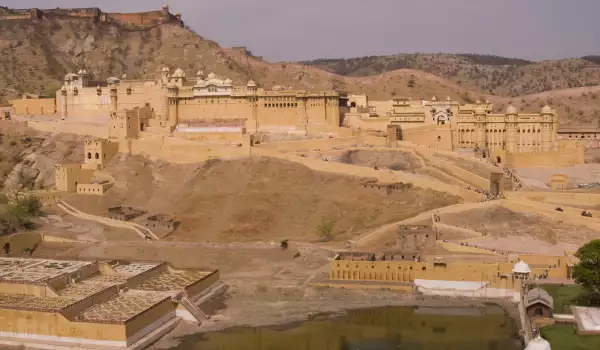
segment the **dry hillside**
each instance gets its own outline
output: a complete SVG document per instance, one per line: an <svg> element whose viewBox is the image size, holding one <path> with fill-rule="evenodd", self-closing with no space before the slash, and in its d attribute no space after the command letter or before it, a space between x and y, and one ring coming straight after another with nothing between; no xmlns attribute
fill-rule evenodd
<svg viewBox="0 0 600 350"><path fill-rule="evenodd" d="M181 67L191 78L199 70L229 77L238 83L243 83L252 78L262 85L269 88L275 85L281 85L320 90L333 88L372 94L375 98L388 98L394 95L405 95L410 92L406 87L407 80L418 80L419 90L425 96L436 94L457 96L464 92L460 86L421 72L402 72L374 78L354 79L340 76L317 69L297 64L275 64L224 49L214 42L204 39L188 29L171 24L166 24L150 29L133 29L114 23L93 23L89 20L52 18L39 21L23 20L0 20L0 49L3 59L0 63L0 84L8 88L5 92L27 92L50 95L56 90L65 74L85 67L92 73L92 80L104 80L110 76L121 77L124 73L129 78L155 77L162 66Z"/></svg>
<svg viewBox="0 0 600 350"><path fill-rule="evenodd" d="M403 55L345 60L317 60L306 64L294 63L272 63L232 50L222 48L216 43L205 39L188 29L172 24L165 24L149 29L134 29L115 23L94 23L87 19L57 18L38 20L0 20L0 104L23 92L50 95L56 91L66 73L86 68L92 73L92 80L103 81L110 76L121 77L124 73L129 78L154 78L163 66L182 67L192 79L197 70L228 76L237 83L243 83L252 78L266 88L281 85L312 90L336 89L350 93L366 93L373 99L387 99L409 95L412 99L449 96L461 102L473 102L491 92L497 96L518 96L549 90L560 95L565 88L598 84L600 80L600 70L597 57L569 60L533 63L522 60L480 55ZM555 101L562 117L561 124L590 124L597 119L597 102L593 93L586 96L557 97ZM515 103L524 98L523 106L530 105L529 111L537 111L538 97L514 97ZM509 103L505 98L487 97L501 104Z"/></svg>
<svg viewBox="0 0 600 350"><path fill-rule="evenodd" d="M47 188L53 186L55 181L54 172L54 164L63 162L71 163L83 161L83 137L78 135L41 133L31 129L7 124L0 124L0 192L6 192Z"/></svg>
<svg viewBox="0 0 600 350"><path fill-rule="evenodd" d="M341 75L356 77L372 76L400 69L412 69L427 72L450 80L471 89L478 89L496 95L512 97L559 89L600 85L600 65L592 56L584 59L569 59L549 61L533 62L517 59L485 55L415 54L401 54L390 56L374 56L346 59L328 59L316 60L303 63Z"/></svg>
<svg viewBox="0 0 600 350"><path fill-rule="evenodd" d="M116 177L116 184L104 197L78 196L68 201L82 210L104 215L107 208L118 204L147 209L151 213L165 213L173 215L182 222L181 227L170 237L175 240L194 241L204 240L215 241L239 241L295 239L318 240L318 225L331 221L337 239L344 239L368 229L414 216L418 213L459 202L458 198L436 191L416 189L387 196L360 185L360 178L317 172L298 164L267 158L252 158L229 161L214 160L201 164L181 166L163 163L153 163L138 157L121 156L112 160L108 170Z"/></svg>

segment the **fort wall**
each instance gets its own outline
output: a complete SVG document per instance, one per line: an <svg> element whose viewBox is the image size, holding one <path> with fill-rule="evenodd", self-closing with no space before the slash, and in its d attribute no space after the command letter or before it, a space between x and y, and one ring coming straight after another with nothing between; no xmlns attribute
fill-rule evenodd
<svg viewBox="0 0 600 350"><path fill-rule="evenodd" d="M307 140L289 141L270 143L262 143L254 146L260 148L281 151L279 152L291 152L306 151L316 149L326 150L338 147L343 148L356 146L358 142L356 137L348 137L344 138L321 139Z"/></svg>
<svg viewBox="0 0 600 350"><path fill-rule="evenodd" d="M108 128L105 126L89 124L88 125L82 124L56 123L54 122L27 121L27 125L36 130L44 132L57 133L69 133L73 134L90 136L98 138L108 138Z"/></svg>
<svg viewBox="0 0 600 350"><path fill-rule="evenodd" d="M57 113L56 104L56 100L53 98L24 98L10 101L13 107L13 113L17 115L31 116L32 115L46 115L53 116Z"/></svg>
<svg viewBox="0 0 600 350"><path fill-rule="evenodd" d="M55 18L87 19L96 22L115 22L138 27L149 28L166 22L176 23L183 27L183 22L180 15L176 14L174 15L168 12L168 7L163 7L163 10L133 13L104 13L98 8L71 8L39 9L35 8L29 9L9 9L5 7L0 7L0 20L13 20Z"/></svg>
<svg viewBox="0 0 600 350"><path fill-rule="evenodd" d="M22 310L0 309L0 319L3 320L0 324L0 337L17 338L46 341L57 341L73 343L82 343L109 346L122 346L126 341L126 333L124 325L114 324L71 322L59 313L50 311L45 312ZM27 322L23 322L19 320L27 320Z"/></svg>
<svg viewBox="0 0 600 350"><path fill-rule="evenodd" d="M330 280L353 280L399 282L412 282L416 279L462 281L480 281L491 282L490 287L509 289L519 288L517 281L511 277L513 265L511 262L489 263L463 262L436 263L430 262L396 261L353 261L335 260L331 263ZM551 268L549 266L539 267L530 266L533 275L542 275L547 269L550 278L566 278L566 266ZM501 275L509 276L506 278L500 278Z"/></svg>

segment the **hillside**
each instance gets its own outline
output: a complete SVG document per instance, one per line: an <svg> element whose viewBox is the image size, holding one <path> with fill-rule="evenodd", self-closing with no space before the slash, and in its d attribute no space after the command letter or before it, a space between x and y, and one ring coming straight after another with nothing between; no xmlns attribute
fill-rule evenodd
<svg viewBox="0 0 600 350"><path fill-rule="evenodd" d="M271 63L236 50L221 48L217 43L203 38L187 28L171 23L147 27L137 27L116 22L96 22L82 18L58 16L39 19L0 20L0 52L3 58L0 63L0 104L24 92L51 96L60 85L65 74L85 67L91 74L91 80L104 81L111 76L121 77L125 73L129 79L156 77L162 66L181 67L191 78L198 69L230 77L237 85L253 79L266 88L279 85L316 90L335 89L343 92L368 94L371 99L386 99L409 96L413 99L448 96L461 102L473 102L477 99L487 99L504 104L510 102L501 96L514 96L584 85L600 83L600 71L595 55L584 59L533 63L523 60L481 55L403 55L345 60L316 60L308 65L297 63ZM593 91L586 95L574 95L569 92L563 93L564 97L544 96L544 100L556 102L564 125L596 124L600 102ZM542 96L526 97L512 99L516 101L524 100L523 105L527 111L538 111ZM496 96L485 96L491 90ZM504 110L505 106L497 106L498 111Z"/></svg>
<svg viewBox="0 0 600 350"><path fill-rule="evenodd" d="M389 56L371 56L359 58L343 59L321 59L302 63L344 76L363 77L375 75L399 69L412 69L427 72L450 80L458 84L471 89L478 89L494 95L513 97L552 90L579 87L600 85L600 64L597 56L587 56L581 59L568 59L551 61L531 62L525 60L486 55L464 54L451 55L447 54L400 54Z"/></svg>
<svg viewBox="0 0 600 350"><path fill-rule="evenodd" d="M375 98L388 98L395 95L404 95L410 92L407 86L408 80L416 80L419 92L427 96L434 94L442 96L464 93L460 86L421 72L401 72L375 78L356 79L344 77L313 68L297 64L281 64L269 63L253 57L223 49L217 43L205 39L188 29L169 23L148 28L134 28L114 22L95 23L87 19L55 17L36 21L27 19L19 20L0 20L0 52L3 58L0 63L0 85L17 93L26 92L49 95L53 94L60 85L65 74L86 67L91 74L91 80L104 80L111 76L121 77L124 73L130 79L155 77L163 66L180 67L193 77L198 69L229 77L237 83L242 84L252 78L268 89L276 84L314 90L337 89L371 94Z"/></svg>
<svg viewBox="0 0 600 350"><path fill-rule="evenodd" d="M459 202L459 198L440 192L415 188L405 192L396 192L386 196L374 190L362 187L360 178L314 171L302 165L275 159L259 157L228 161L212 160L200 164L178 165L149 161L138 157L121 155L111 161L107 169L116 178L115 186L102 197L79 196L69 199L70 203L82 210L104 215L108 207L119 205L131 206L145 209L150 213L164 213L173 215L182 222L180 228L170 237L174 240L193 241L239 241L296 239L319 240L317 233L320 224L329 221L334 223L333 231L337 234L344 232L352 236L371 228L401 220L429 210Z"/></svg>

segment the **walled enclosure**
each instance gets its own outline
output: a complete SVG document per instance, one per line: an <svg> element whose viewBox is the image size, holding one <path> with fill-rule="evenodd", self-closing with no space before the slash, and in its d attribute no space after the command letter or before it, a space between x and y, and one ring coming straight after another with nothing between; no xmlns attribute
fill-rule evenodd
<svg viewBox="0 0 600 350"><path fill-rule="evenodd" d="M482 263L472 262L434 262L394 261L350 261L337 259L331 262L330 280L352 280L408 283L418 279L457 281L488 282L490 287L497 288L519 290L520 286L520 280L513 277L512 270L515 262ZM532 275L540 275L547 271L550 277L564 279L569 278L568 259L566 253L564 257L556 257L529 255L523 255L519 258L530 264ZM557 267L548 267L552 265Z"/></svg>
<svg viewBox="0 0 600 350"><path fill-rule="evenodd" d="M217 283L219 278L218 271L206 272L191 270L175 270L164 263L141 263L121 261L100 262L51 260L16 258L2 258L0 287L0 337L16 338L24 342L53 342L66 345L126 347L173 321L179 313L181 305L175 296L181 295L188 303L193 303L187 298L199 295Z"/></svg>

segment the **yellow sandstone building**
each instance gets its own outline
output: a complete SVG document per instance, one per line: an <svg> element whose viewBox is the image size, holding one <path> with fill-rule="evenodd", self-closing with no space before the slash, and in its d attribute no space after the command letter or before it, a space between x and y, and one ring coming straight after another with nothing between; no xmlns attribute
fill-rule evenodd
<svg viewBox="0 0 600 350"><path fill-rule="evenodd" d="M241 86L234 85L232 79L219 77L212 73L205 76L203 72L198 72L193 80L189 80L183 70L177 69L172 73L169 68L163 67L160 79L154 80L123 80L113 77L107 80L108 86L90 86L87 70L81 70L76 74L70 73L65 76L64 84L56 94L56 105L61 117L66 119L104 122L109 113L119 110L131 110L147 106L151 108L152 115L150 123L140 125L142 130L149 128L166 131L185 130L189 131L202 122L208 120L246 121L243 126L253 130L273 126L288 126L303 130L309 127L326 130L338 127L343 113L346 102L336 91L328 91L313 93L303 90L293 90L277 85L271 91L261 88L252 80Z"/></svg>
<svg viewBox="0 0 600 350"><path fill-rule="evenodd" d="M0 343L8 341L12 344L61 344L80 348L92 346L127 348L143 347L174 328L181 318L200 321L203 314L194 302L206 295L219 283L219 271L208 272L188 270L175 270L165 263L152 263L117 261L71 261L0 257Z"/></svg>
<svg viewBox="0 0 600 350"><path fill-rule="evenodd" d="M539 113L519 113L515 107L510 104L505 113L493 113L493 105L487 101L463 105L449 98L439 102L435 96L429 100L414 101L410 99L396 99L392 101L370 101L366 95L349 95L348 100L350 111L345 115L344 124L371 130L387 130L388 142L407 141L420 145L443 150L456 151L473 150L478 156L491 158L494 162L503 163L509 167L534 166L569 166L583 163L583 155L584 147L579 142L568 140L557 140L558 116L555 110L548 106L544 106Z"/></svg>

